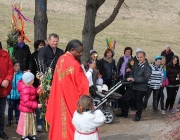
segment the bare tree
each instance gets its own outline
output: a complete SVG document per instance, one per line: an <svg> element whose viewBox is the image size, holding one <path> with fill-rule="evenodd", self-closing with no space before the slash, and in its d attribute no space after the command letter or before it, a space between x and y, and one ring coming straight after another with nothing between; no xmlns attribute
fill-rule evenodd
<svg viewBox="0 0 180 140"><path fill-rule="evenodd" d="M47 11L46 13L47 9L47 0L41 0L40 2L37 0L35 0L35 11L34 22L35 20L34 27L34 41L41 39L41 40L45 40L47 37L47 22L48 24ZM40 3L41 2L43 3Z"/></svg>
<svg viewBox="0 0 180 140"><path fill-rule="evenodd" d="M86 62L89 57L89 51L94 48L93 47L95 36L113 22L119 12L119 10L121 6L124 2L124 0L118 0L116 5L111 15L103 22L96 26L95 27L95 23L96 15L98 10L103 4L106 0L86 0L86 11L85 16L84 25L82 33L82 40L84 47L84 53L82 59L83 62Z"/></svg>

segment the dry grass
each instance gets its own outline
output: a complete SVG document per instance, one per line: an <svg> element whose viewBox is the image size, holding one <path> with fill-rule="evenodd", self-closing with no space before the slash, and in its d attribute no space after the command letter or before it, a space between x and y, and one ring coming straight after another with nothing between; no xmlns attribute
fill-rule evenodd
<svg viewBox="0 0 180 140"><path fill-rule="evenodd" d="M94 47L99 53L101 58L106 47L105 38L114 38L117 42L117 46L115 58L116 60L123 55L123 50L125 46L131 46L134 50L138 47L142 48L147 53L147 57L152 61L153 57L161 53L164 48L166 44L170 44L175 54L180 55L180 51L179 47L180 41L180 20L179 9L180 1L176 0L171 0L169 3L169 0L124 0L129 7L128 9L124 4L120 12L117 19L108 27L96 36ZM85 0L48 0L48 34L54 32L60 35L60 40L59 47L64 49L68 41L72 39L76 38L81 40L82 36L81 34L82 32L84 17L84 10ZM0 16L0 39L2 42L5 49L6 45L7 33L10 27L11 15L11 0L0 0L0 7L1 11ZM108 0L104 5L99 11L97 15L97 19L96 24L102 22L111 13L113 8L116 1L112 2L113 1ZM23 5L24 9L23 12L26 17L33 19L34 13L34 1L26 0L22 0ZM25 31L28 38L33 41L34 31L34 27L33 23L25 23ZM33 50L33 43L28 45L31 46L31 50Z"/></svg>

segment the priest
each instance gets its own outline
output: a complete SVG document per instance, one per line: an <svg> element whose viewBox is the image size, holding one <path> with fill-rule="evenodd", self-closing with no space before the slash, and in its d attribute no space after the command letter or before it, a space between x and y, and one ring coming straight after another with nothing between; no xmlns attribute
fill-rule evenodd
<svg viewBox="0 0 180 140"><path fill-rule="evenodd" d="M75 130L73 125L72 124L72 119L74 112L77 108L77 103L80 97L80 96L89 94L89 84L88 79L85 74L81 66L81 64L79 60L82 55L83 49L83 44L78 40L71 40L68 44L66 49L66 53L60 57L56 65L56 67L53 78L51 90L49 99L47 104L46 119L50 126L49 135L48 134L49 140L74 140L74 132ZM89 72L92 72L90 68Z"/></svg>

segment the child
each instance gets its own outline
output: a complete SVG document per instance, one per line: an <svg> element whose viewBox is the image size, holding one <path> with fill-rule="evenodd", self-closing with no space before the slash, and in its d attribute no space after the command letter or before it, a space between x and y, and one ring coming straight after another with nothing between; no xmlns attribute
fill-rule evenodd
<svg viewBox="0 0 180 140"><path fill-rule="evenodd" d="M103 124L105 120L105 118L103 114L100 110L95 110L93 113L94 107L93 103L94 104L93 100L90 96L84 95L79 99L78 103L78 107L77 111L75 111L72 121L73 125L74 125L76 130L75 129L74 140L99 140L98 132L97 127Z"/></svg>
<svg viewBox="0 0 180 140"><path fill-rule="evenodd" d="M152 63L151 68L152 70L151 75L148 82L148 90L145 96L143 106L144 104L144 109L146 109L148 101L149 98L152 92L153 92L153 112L156 113L158 112L157 105L157 101L160 87L161 87L164 76L163 70L161 66L160 66L162 58L161 56L157 56L153 59L155 60L153 64Z"/></svg>
<svg viewBox="0 0 180 140"><path fill-rule="evenodd" d="M20 94L17 89L17 87L18 81L22 79L22 75L23 75L22 71L20 69L20 63L18 61L14 60L15 61L11 61L13 62L14 70L14 77L12 83L12 88L9 95L7 96L8 102L8 121L7 125L11 125L13 122L13 110L15 110L15 114L16 124L18 124L19 116L20 113L18 108L20 101Z"/></svg>
<svg viewBox="0 0 180 140"><path fill-rule="evenodd" d="M35 136L33 135L36 135L36 129L35 122L34 113L37 107L40 108L42 107L42 104L38 104L36 100L37 93L36 88L33 87L34 77L34 75L30 72L25 72L22 77L22 80L19 81L18 86L18 90L20 93L20 103L19 108L20 112L20 116L17 129L16 132L22 136L21 140L28 140L33 139L31 140L36 140Z"/></svg>
<svg viewBox="0 0 180 140"><path fill-rule="evenodd" d="M161 65L163 70L164 76L163 82L161 87L160 88L158 96L158 104L160 100L161 109L163 116L165 114L164 101L164 91L163 93L164 87L166 87L168 84L168 78L166 76L166 59L163 55L162 58Z"/></svg>

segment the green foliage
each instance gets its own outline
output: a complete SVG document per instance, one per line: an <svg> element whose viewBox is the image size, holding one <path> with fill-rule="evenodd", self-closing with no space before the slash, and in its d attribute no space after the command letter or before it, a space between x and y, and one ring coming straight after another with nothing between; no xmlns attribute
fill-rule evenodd
<svg viewBox="0 0 180 140"><path fill-rule="evenodd" d="M40 103L42 104L42 106L40 110L41 114L40 112L40 118L43 118L45 116L46 110L46 103L49 98L50 91L51 85L52 73L50 68L48 68L46 72L44 74L42 73L38 73L40 81L41 81L40 89L38 90Z"/></svg>
<svg viewBox="0 0 180 140"><path fill-rule="evenodd" d="M15 46L17 42L18 36L18 32L16 30L12 30L14 31L11 31L7 34L8 38L6 42L7 42L7 48L9 49L11 47Z"/></svg>

